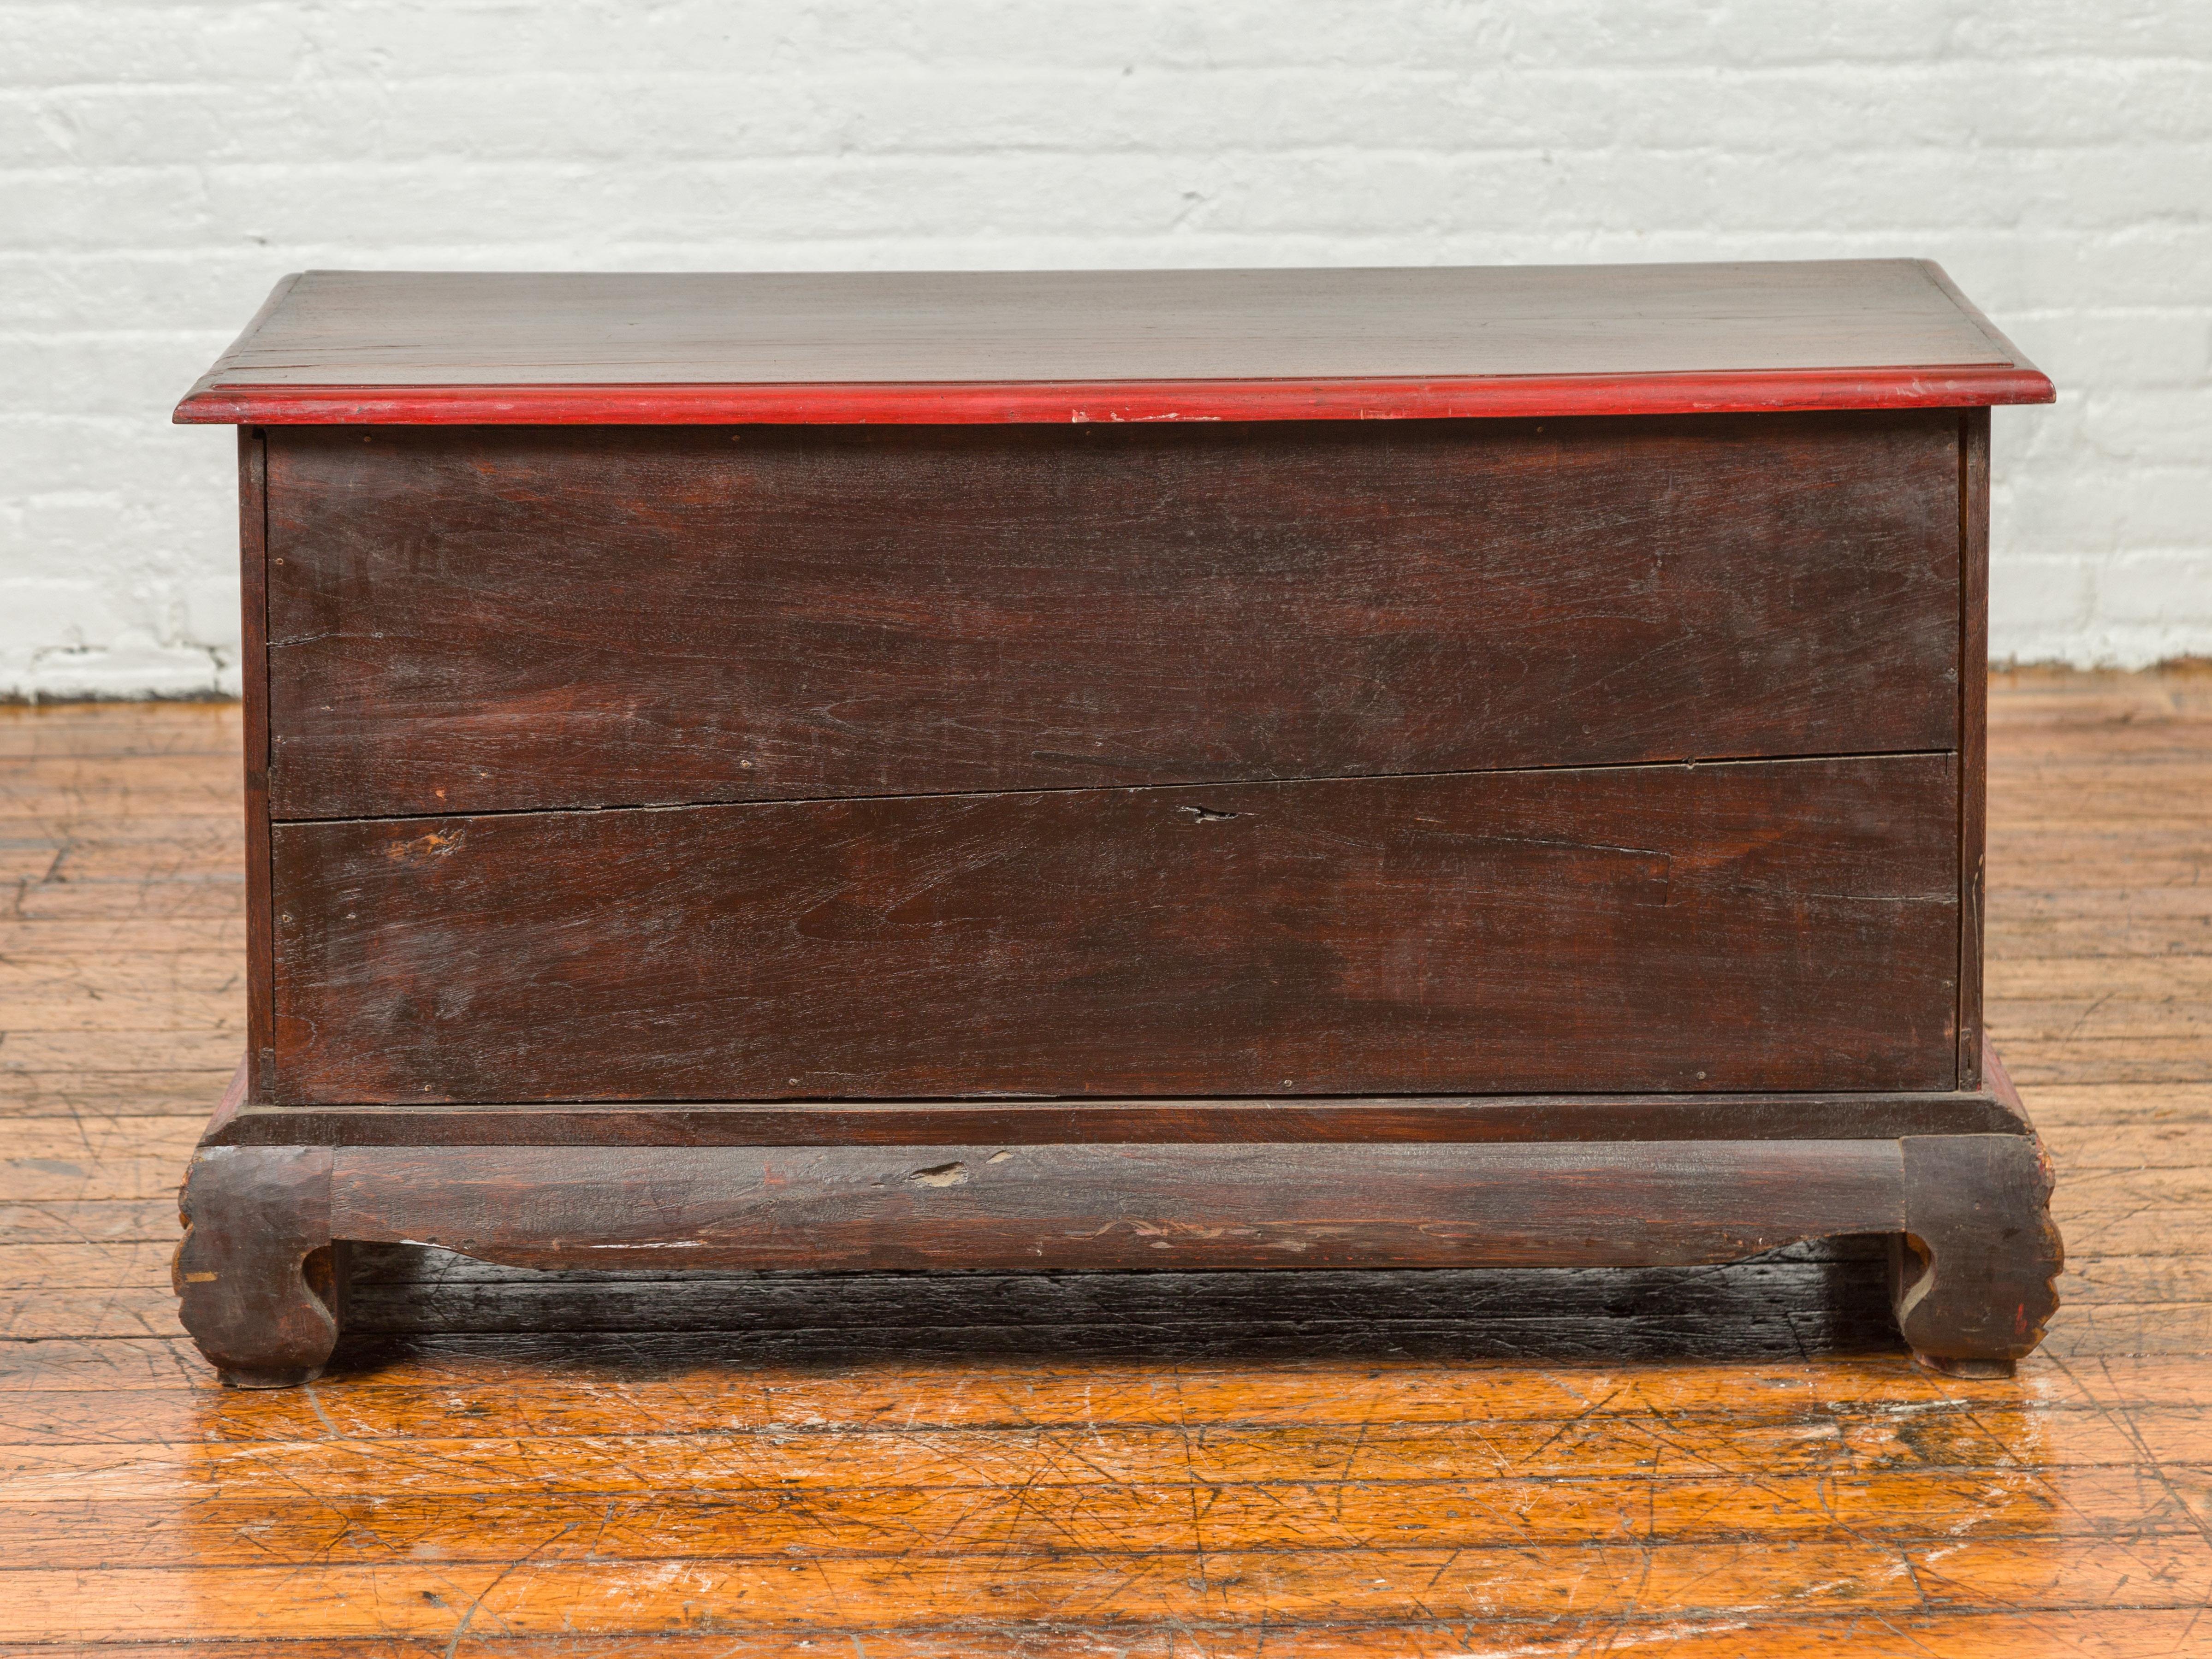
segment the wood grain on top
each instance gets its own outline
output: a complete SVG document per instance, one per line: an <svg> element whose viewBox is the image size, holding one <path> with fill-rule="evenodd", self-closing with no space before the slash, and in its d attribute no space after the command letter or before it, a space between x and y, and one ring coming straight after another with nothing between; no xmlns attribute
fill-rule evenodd
<svg viewBox="0 0 2212 1659"><path fill-rule="evenodd" d="M319 271L286 279L248 330L177 409L181 422L975 422L1556 415L1769 408L1949 406L2050 400L2051 386L1927 261L1871 260L1621 266L968 273L545 274Z"/></svg>

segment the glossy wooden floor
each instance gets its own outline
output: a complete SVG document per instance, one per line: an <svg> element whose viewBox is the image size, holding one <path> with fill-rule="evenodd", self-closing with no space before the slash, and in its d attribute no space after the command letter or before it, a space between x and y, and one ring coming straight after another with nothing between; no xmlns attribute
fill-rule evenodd
<svg viewBox="0 0 2212 1659"><path fill-rule="evenodd" d="M705 1286L495 1272L422 1251L365 1255L339 1369L310 1389L225 1393L179 1334L166 1282L179 1170L241 1045L235 711L193 706L0 712L9 913L0 923L0 1655L121 1650L315 1659L368 1655L1346 1656L2161 1656L2212 1650L2212 678L2001 681L1993 700L1990 1024L2059 1161L2058 1210L2074 1260L2050 1343L2013 1383L1949 1382L1917 1372L1893 1346L1870 1252L1850 1243L1692 1272L719 1279Z"/></svg>

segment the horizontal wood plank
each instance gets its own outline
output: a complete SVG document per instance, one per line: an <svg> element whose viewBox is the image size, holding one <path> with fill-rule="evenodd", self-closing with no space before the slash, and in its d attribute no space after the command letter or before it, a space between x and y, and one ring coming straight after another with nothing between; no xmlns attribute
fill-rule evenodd
<svg viewBox="0 0 2212 1659"><path fill-rule="evenodd" d="M2014 1458L2051 1412L2124 1416L2148 1407L2180 1415L2212 1410L2212 1358L2116 1357L2087 1369L2029 1357L2017 1378L1954 1378L1927 1371L1900 1353L1828 1357L1816 1368L1799 1362L1569 1366L1379 1358L1353 1361L976 1363L959 1369L957 1389L936 1363L884 1359L842 1368L733 1369L699 1357L644 1373L586 1374L504 1361L489 1350L471 1368L403 1361L307 1390L195 1391L181 1376L173 1388L116 1390L52 1366L52 1387L13 1392L0 1401L0 1442L25 1445L454 1439L535 1440L618 1433L674 1435L1148 1425L1200 1430L1224 1425L1584 1421L1638 1417L1646 1428L1758 1423L1823 1434L1842 1421L1887 1420L1905 1432L1924 1419L1936 1423L1948 1467L1988 1468ZM448 1258L438 1267L386 1259L355 1279L422 1289L469 1273L488 1285L526 1283L526 1272ZM1402 1282L1372 1276L1334 1298L1345 1309L1371 1294L1386 1315L1407 1299ZM854 1317L890 1317L899 1286L887 1279L852 1297ZM1039 1286L1031 1309L1049 1318L1082 1294L1066 1285ZM848 1279L835 1286L789 1282L781 1305L857 1285ZM2016 1433L1977 1441L1972 1425L1994 1409ZM757 1307L771 1307L768 1286L756 1280ZM1456 1292L1437 1286L1431 1310ZM1184 1280L1203 1305L1207 1286ZM541 1281L575 1286L574 1273ZM1164 1291L1148 1315L1171 1304Z"/></svg>
<svg viewBox="0 0 2212 1659"><path fill-rule="evenodd" d="M1595 1074L1620 1091L1951 1088L1958 903L1954 762L1939 756L1156 789L302 824L276 828L276 1097L281 1103L538 1100L1515 1092L1582 1087Z"/></svg>
<svg viewBox="0 0 2212 1659"><path fill-rule="evenodd" d="M362 1444L340 1438L155 1448L94 1443L0 1447L0 1519L17 1507L81 1500L149 1504L191 1486L238 1505L294 1498L302 1486L334 1499L572 1494L638 1498L655 1492L921 1494L1024 1487L1071 1506L1081 1488L1180 1490L1273 1484L1359 1483L1372 1486L1525 1480L1527 1462L1550 1445L1586 1479L1634 1480L1646 1491L1662 1480L1721 1475L1868 1480L1897 1471L2006 1472L2028 1445L2051 1471L2130 1467L2142 1451L2183 1464L2205 1458L2207 1436L2198 1413L2135 1413L2125 1425L2093 1413L2021 1415L1987 1406L1980 1413L1842 1419L1820 1425L1741 1423L1721 1451L1717 1434L1686 1450L1663 1419L1613 1418L1547 1422L1375 1426L1348 1447L1343 1425L1158 1427L1093 1425L999 1431L941 1428L897 1433L810 1432L791 1425L763 1435L603 1434L544 1441L473 1436ZM2193 1512L2185 1501L2161 1507L2185 1526ZM2189 1486L2200 1507L2209 1501L2201 1474Z"/></svg>
<svg viewBox="0 0 2212 1659"><path fill-rule="evenodd" d="M464 1504L438 1494L216 1495L226 1462L212 1458L191 1473L205 1484L185 1501L86 1498L5 1506L12 1568L226 1567L290 1563L307 1569L366 1563L599 1562L945 1557L972 1559L1068 1552L1098 1559L1189 1551L1196 1536L1207 1552L1309 1548L1498 1547L1749 1539L1807 1540L1845 1528L1862 1536L1905 1542L2028 1536L2078 1547L2095 1539L2200 1535L2209 1493L2198 1486L2182 1494L2139 1468L2067 1470L2063 1498L2013 1470L1954 1469L1766 1476L1756 1508L1745 1503L1740 1472L1597 1476L1573 1483L1540 1478L1375 1480L1355 1470L1340 1479L1224 1482L1206 1486L1202 1517L1194 1517L1190 1484L1006 1482L978 1470L971 1485L935 1487L785 1486L737 1494L671 1486L659 1492L483 1494ZM112 1534L102 1554L86 1547Z"/></svg>
<svg viewBox="0 0 2212 1659"><path fill-rule="evenodd" d="M1780 1609L1720 1619L1655 1616L1547 1617L1538 1620L1437 1618L1301 1622L1295 1626L1298 1652L1313 1659L1467 1659L1469 1638L1512 1644L1506 1650L1531 1659L1661 1644L1670 1659L1803 1659L1809 1654L1846 1659L1986 1659L1990 1654L2061 1653L2088 1659L2173 1659L2203 1622L2201 1609L2124 1607L2010 1613L1949 1607L1879 1615L1797 1613ZM788 1659L796 1641L862 1643L872 1659L1032 1659L1040 1651L1080 1644L1104 1647L1124 1659L1183 1659L1200 1640L1209 1659L1279 1659L1287 1627L1281 1622L1178 1621L1160 1626L1059 1617L1044 1622L869 1628L866 1633L818 1626L805 1638L786 1632L723 1628L711 1634L659 1633L649 1638L653 1659ZM100 1651L167 1659L419 1659L435 1639L368 1638L103 1643ZM549 1642L480 1633L471 1627L450 1642L457 1659L537 1659ZM560 1659L635 1659L645 1638L569 1632L553 1640ZM51 1647L0 1645L0 1659L51 1659Z"/></svg>
<svg viewBox="0 0 2212 1659"><path fill-rule="evenodd" d="M1907 1219L1905 1154L1897 1140L1447 1145L1255 1145L655 1148L340 1147L329 1157L329 1236L338 1239L446 1245L483 1260L551 1267L673 1263L711 1267L900 1269L1217 1267L1636 1266L1730 1261L1805 1237L1902 1231ZM250 1148L210 1147L195 1167L218 1170L253 1155ZM536 1212L563 1218L558 1231L520 1219Z"/></svg>
<svg viewBox="0 0 2212 1659"><path fill-rule="evenodd" d="M1682 759L1950 750L1957 745L1958 422L1934 414L1599 423L993 430L276 430L269 441L270 811L290 818L1323 777Z"/></svg>
<svg viewBox="0 0 2212 1659"><path fill-rule="evenodd" d="M2037 1540L1973 1540L1900 1550L1878 1540L1465 1550L1431 1549L1208 1553L1202 1574L1182 1554L1112 1557L1110 1575L1091 1559L1035 1557L981 1586L969 1563L927 1559L640 1564L204 1568L186 1585L158 1569L117 1569L100 1575L109 1595L87 1606L75 1573L32 1570L9 1575L0 1631L11 1638L138 1638L164 1634L187 1616L204 1635L261 1636L275 1614L301 1637L450 1637L467 1608L507 1635L557 1637L574 1631L578 1607L590 1607L599 1629L682 1632L704 1606L743 1606L750 1626L862 1629L926 1622L1065 1620L1073 1601L1097 1623L1182 1623L1215 1618L1268 1622L1400 1617L1413 1595L1434 1616L1466 1619L1632 1613L1657 1602L1683 1612L1729 1615L1790 1598L1800 1612L1917 1613L1933 1584L1952 1606L2067 1609L2113 1606L2200 1607L2212 1596L2212 1546L2201 1537L2100 1541L2056 1554Z"/></svg>

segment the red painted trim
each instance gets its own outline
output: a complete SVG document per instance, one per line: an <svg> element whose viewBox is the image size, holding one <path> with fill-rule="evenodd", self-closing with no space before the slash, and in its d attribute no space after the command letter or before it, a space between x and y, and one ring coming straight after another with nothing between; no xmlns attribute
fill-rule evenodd
<svg viewBox="0 0 2212 1659"><path fill-rule="evenodd" d="M361 424L967 424L1206 421L1417 419L1968 406L2052 402L2053 385L2033 368L1993 365L1429 380L1176 380L1121 383L568 384L453 386L239 386L197 387L175 410L178 423Z"/></svg>

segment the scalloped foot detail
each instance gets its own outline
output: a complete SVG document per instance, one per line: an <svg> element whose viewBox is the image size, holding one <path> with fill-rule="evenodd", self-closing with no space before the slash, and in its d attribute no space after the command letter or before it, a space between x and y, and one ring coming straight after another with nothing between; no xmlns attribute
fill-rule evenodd
<svg viewBox="0 0 2212 1659"><path fill-rule="evenodd" d="M2055 1282L2063 1267L2063 1244L2048 1211L2052 1177L2039 1141L2033 1136L1972 1135L1905 1138L1906 1230L1892 1242L1892 1295L1900 1329L1921 1364L1944 1374L1963 1376L2005 1376L2038 1345L2058 1303Z"/></svg>
<svg viewBox="0 0 2212 1659"><path fill-rule="evenodd" d="M184 1325L225 1383L240 1388L278 1388L311 1381L322 1371L338 1336L338 1276L330 1235L331 1151L326 1147L204 1147L195 1155L180 1198L185 1234L172 1269Z"/></svg>

